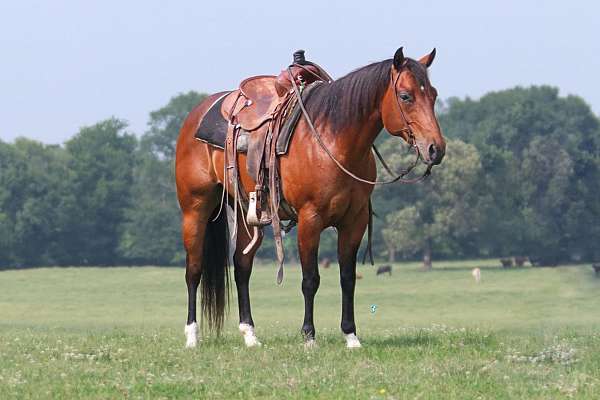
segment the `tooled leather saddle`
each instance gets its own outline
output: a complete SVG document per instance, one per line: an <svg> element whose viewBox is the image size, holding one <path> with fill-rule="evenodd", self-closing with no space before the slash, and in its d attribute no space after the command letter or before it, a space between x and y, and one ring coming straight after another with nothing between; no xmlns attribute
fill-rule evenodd
<svg viewBox="0 0 600 400"><path fill-rule="evenodd" d="M200 140L224 149L226 174L230 184L235 188L234 199L234 209L240 204L246 215L245 222L254 229L253 238L244 251L245 255L258 243L261 227L272 224L279 265L278 284L282 281L283 250L281 230L289 230L295 224L296 216L292 207L288 205L282 197L278 169L278 155L285 154L292 134L301 115L298 105L298 97L293 89L294 83L300 90L301 101L307 99L314 85L320 82L331 82L331 77L317 64L305 60L303 49L293 54L293 63L277 76L265 75L250 77L241 82L238 89L224 95L216 101L200 123L196 136ZM236 152L247 152L246 167L255 184L255 190L247 194L240 187ZM282 225L279 215L280 211L291 222L287 225Z"/></svg>

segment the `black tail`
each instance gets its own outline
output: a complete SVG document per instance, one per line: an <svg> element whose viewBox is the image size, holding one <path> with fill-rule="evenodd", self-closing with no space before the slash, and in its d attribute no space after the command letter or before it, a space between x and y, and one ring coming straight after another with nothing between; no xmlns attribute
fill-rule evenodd
<svg viewBox="0 0 600 400"><path fill-rule="evenodd" d="M201 295L202 321L207 321L210 330L219 333L223 325L226 307L228 309L229 293L229 237L227 219L227 214L225 210L221 210L220 214L215 221L210 220L206 228L202 261L201 286Z"/></svg>

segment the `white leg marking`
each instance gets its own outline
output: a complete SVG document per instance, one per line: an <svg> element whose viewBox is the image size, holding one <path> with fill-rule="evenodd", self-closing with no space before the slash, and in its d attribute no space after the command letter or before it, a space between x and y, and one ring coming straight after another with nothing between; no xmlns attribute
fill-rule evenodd
<svg viewBox="0 0 600 400"><path fill-rule="evenodd" d="M304 342L304 346L305 350L308 350L317 348L317 343L315 339L314 338L310 338L312 339L309 339Z"/></svg>
<svg viewBox="0 0 600 400"><path fill-rule="evenodd" d="M198 328L198 324L195 322L191 323L193 324L186 325L184 330L186 338L186 346L187 348L191 348L196 347L197 343Z"/></svg>
<svg viewBox="0 0 600 400"><path fill-rule="evenodd" d="M353 333L349 333L351 334L346 334L344 335L346 340L346 347L349 348L360 348L361 344L359 340L355 334Z"/></svg>
<svg viewBox="0 0 600 400"><path fill-rule="evenodd" d="M248 324L244 323L240 323L239 326L239 330L243 336L245 344L248 347L261 346L261 343L260 343L255 335L254 331L254 327Z"/></svg>

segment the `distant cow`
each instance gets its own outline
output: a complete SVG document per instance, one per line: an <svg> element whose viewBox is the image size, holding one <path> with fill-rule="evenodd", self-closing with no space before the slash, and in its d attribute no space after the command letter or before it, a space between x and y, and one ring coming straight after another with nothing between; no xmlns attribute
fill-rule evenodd
<svg viewBox="0 0 600 400"><path fill-rule="evenodd" d="M528 257L520 256L516 256L514 257L515 265L519 267L523 267L525 263L526 262L528 261Z"/></svg>
<svg viewBox="0 0 600 400"><path fill-rule="evenodd" d="M392 274L392 266L390 265L383 265L379 267L378 268L376 274L377 275L382 275L386 273L388 273L390 277Z"/></svg>
<svg viewBox="0 0 600 400"><path fill-rule="evenodd" d="M513 266L513 262L512 258L501 258L500 261L502 265L503 268L509 268Z"/></svg>
<svg viewBox="0 0 600 400"><path fill-rule="evenodd" d="M472 271L472 275L474 278L476 282L476 283L480 283L481 279L481 272L480 268L474 268Z"/></svg>
<svg viewBox="0 0 600 400"><path fill-rule="evenodd" d="M330 266L331 262L329 258L324 258L321 262L321 268L326 269L328 269Z"/></svg>
<svg viewBox="0 0 600 400"><path fill-rule="evenodd" d="M532 266L537 267L554 267L558 266L559 259L554 255L550 254L550 255L547 254L542 256L538 255L532 256L529 257L529 260Z"/></svg>
<svg viewBox="0 0 600 400"><path fill-rule="evenodd" d="M596 276L600 276L600 263L596 263L592 265L593 268L595 272Z"/></svg>

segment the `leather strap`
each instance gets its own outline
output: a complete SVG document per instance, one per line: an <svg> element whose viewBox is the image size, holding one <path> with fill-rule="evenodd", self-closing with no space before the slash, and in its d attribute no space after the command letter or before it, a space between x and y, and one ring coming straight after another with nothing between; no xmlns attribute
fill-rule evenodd
<svg viewBox="0 0 600 400"><path fill-rule="evenodd" d="M431 172L432 165L429 165L423 175L417 178L407 179L402 179L412 168L399 174L391 180L383 181L371 181L360 177L351 172L339 162L327 147L323 141L320 135L317 131L304 105L300 92L289 67L288 72L290 75L294 92L298 100L299 105L312 133L320 146L341 171L356 180L363 183L374 185L384 185L398 182L410 184L419 182L427 178ZM407 125L398 132L406 131L410 133L409 138L413 138L409 143L416 152L417 157L414 163L415 166L420 156L418 148L414 143L414 136L409 122L406 118L398 99L398 104L402 117ZM396 94L396 84L399 74L394 81L394 90ZM391 173L388 166L386 169ZM380 160L382 159L379 153Z"/></svg>

